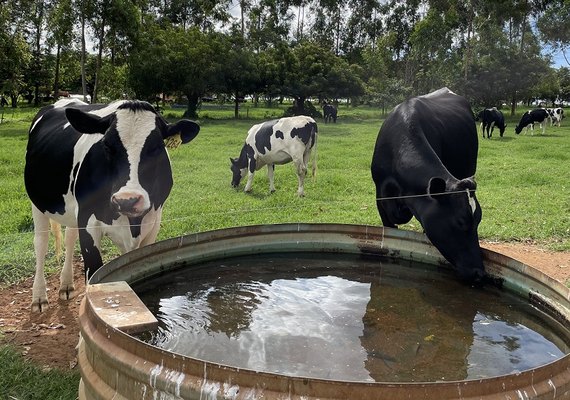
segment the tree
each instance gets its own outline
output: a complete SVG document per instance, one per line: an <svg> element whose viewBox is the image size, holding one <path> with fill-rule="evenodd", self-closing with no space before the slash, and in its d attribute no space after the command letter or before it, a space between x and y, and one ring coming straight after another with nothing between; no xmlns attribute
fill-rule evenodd
<svg viewBox="0 0 570 400"><path fill-rule="evenodd" d="M31 60L32 56L28 45L22 33L21 22L17 5L11 2L7 2L0 9L0 92L9 96L11 100L11 105L13 108L17 107L18 98L20 93L24 86L24 74Z"/></svg>
<svg viewBox="0 0 570 400"><path fill-rule="evenodd" d="M239 104L245 95L253 92L259 80L258 72L256 68L255 55L251 50L247 48L239 31L234 31L232 35L228 37L224 44L224 48L223 52L225 61L221 65L221 78L215 83L221 91L232 95L234 103L234 118L239 118Z"/></svg>
<svg viewBox="0 0 570 400"><path fill-rule="evenodd" d="M205 93L215 87L220 86L216 79L222 75L222 65L225 61L224 42L222 35L218 33L205 33L196 28L185 30L180 27L166 26L162 29L155 24L154 28L145 33L145 37L133 51L129 81L135 90L137 96L148 97L162 93L179 93L186 96L188 103L184 116L190 118L197 118L197 112L201 99Z"/></svg>
<svg viewBox="0 0 570 400"><path fill-rule="evenodd" d="M57 100L60 86L61 52L62 50L66 50L71 44L73 36L73 25L75 21L75 16L73 10L73 5L71 0L59 0L51 11L48 20L51 27L48 38L49 45L57 47L56 48L55 71L53 91L55 100Z"/></svg>
<svg viewBox="0 0 570 400"><path fill-rule="evenodd" d="M542 16L537 20L537 26L541 34L543 39L555 49L560 49L562 52L568 65L570 65L570 57L566 53L570 44L570 0L558 0L554 1L548 2L548 7Z"/></svg>

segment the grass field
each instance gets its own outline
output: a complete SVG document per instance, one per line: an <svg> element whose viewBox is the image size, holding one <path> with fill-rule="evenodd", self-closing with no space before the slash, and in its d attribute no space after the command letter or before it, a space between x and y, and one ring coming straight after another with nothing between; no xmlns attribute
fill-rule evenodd
<svg viewBox="0 0 570 400"><path fill-rule="evenodd" d="M266 169L256 173L252 194L243 194L243 184L238 191L230 186L229 158L238 156L249 126L262 120L281 116L283 108L256 108L246 104L241 110L239 120L233 120L233 107L208 106L201 110L201 132L194 141L170 152L174 175L174 187L165 208L159 239L230 226L292 222L327 222L380 225L375 204L375 192L369 169L373 148L382 119L379 111L366 107L350 108L340 107L338 124L319 123L318 170L316 179L307 179L304 199L296 196L297 181L292 165L277 166L275 174L276 193L269 194ZM514 130L518 117L508 118L506 136L499 139L497 131L491 140L480 139L478 166L476 177L478 188L477 195L483 210L483 219L478 231L482 239L505 241L532 240L553 250L570 250L570 126L567 118L561 127L548 127L545 135L515 135ZM4 123L0 125L0 215L0 285L18 281L33 274L33 227L29 203L23 184L23 173L27 130L35 110L24 109L4 115ZM19 363L9 349L0 348L0 365ZM23 363L20 372L13 372L34 383L37 378L36 371ZM117 255L117 251L106 241L104 257L108 260ZM165 114L170 120L179 117L184 110L167 108ZM52 253L48 258L48 272L54 272L58 267ZM419 230L419 224L414 220L401 228ZM76 376L59 378L71 380L70 386L77 387ZM6 383L4 372L0 372L0 384ZM35 398L24 395L16 398Z"/></svg>

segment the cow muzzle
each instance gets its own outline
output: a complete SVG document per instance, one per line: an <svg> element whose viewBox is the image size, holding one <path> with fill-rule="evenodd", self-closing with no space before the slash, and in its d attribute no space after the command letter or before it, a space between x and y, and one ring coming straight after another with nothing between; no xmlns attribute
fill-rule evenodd
<svg viewBox="0 0 570 400"><path fill-rule="evenodd" d="M138 217L144 215L148 211L148 207L145 207L144 203L145 203L143 194L129 193L124 193L120 194L116 193L111 198L111 202L117 211L121 214L125 215L129 217Z"/></svg>

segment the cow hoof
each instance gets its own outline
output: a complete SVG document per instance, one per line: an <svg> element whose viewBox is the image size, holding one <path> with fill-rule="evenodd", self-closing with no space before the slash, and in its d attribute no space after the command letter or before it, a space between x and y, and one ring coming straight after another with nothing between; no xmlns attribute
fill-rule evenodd
<svg viewBox="0 0 570 400"><path fill-rule="evenodd" d="M67 285L65 286L60 288L59 293L59 298L62 300L68 300L72 299L76 296L75 287L72 285Z"/></svg>
<svg viewBox="0 0 570 400"><path fill-rule="evenodd" d="M303 193L298 193L298 196L301 197L305 197L305 194Z"/></svg>
<svg viewBox="0 0 570 400"><path fill-rule="evenodd" d="M275 191L277 190L274 189L270 190L271 195L272 194L276 192Z"/></svg>
<svg viewBox="0 0 570 400"><path fill-rule="evenodd" d="M32 313L42 312L47 310L49 308L49 304L48 303L47 298L41 298L39 299L35 299L32 301L31 308Z"/></svg>

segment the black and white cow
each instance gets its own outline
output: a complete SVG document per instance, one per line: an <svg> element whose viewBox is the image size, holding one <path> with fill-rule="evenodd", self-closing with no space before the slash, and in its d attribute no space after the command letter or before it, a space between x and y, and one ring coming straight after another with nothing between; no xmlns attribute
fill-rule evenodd
<svg viewBox="0 0 570 400"><path fill-rule="evenodd" d="M269 121L252 126L249 131L239 157L234 159L230 158L232 175L232 187L237 187L244 176L248 173L248 179L244 189L245 192L250 192L252 188L254 173L267 164L271 194L275 191L274 182L274 168L276 164L283 164L293 161L298 177L298 196L304 196L304 182L311 153L313 147L315 153L312 165L312 173L314 177L316 171L317 133L317 124L313 118L306 116L294 116Z"/></svg>
<svg viewBox="0 0 570 400"><path fill-rule="evenodd" d="M528 132L528 128L531 127L531 134L535 133L534 132L534 124L539 123L542 130L542 134L546 133L545 132L546 124L546 119L550 118L550 114L543 108L539 108L528 111L524 113L515 129L515 134L520 134L523 129L526 128L526 132Z"/></svg>
<svg viewBox="0 0 570 400"><path fill-rule="evenodd" d="M89 278L102 264L100 248L102 235L108 235L123 253L154 242L159 230L163 205L171 190L173 183L171 166L163 140L179 133L182 143L189 143L199 133L199 126L192 121L182 120L170 126L147 102L123 101L105 105L88 105L77 100L65 99L40 110L31 125L27 147L25 171L25 186L31 201L35 232L34 245L36 256L36 271L33 288L32 311L42 311L48 307L44 274L44 263L47 250L50 219L67 227L65 237L65 259L60 281L59 298L70 299L76 295L73 281L72 258L75 240L79 238L86 274Z"/></svg>
<svg viewBox="0 0 570 400"><path fill-rule="evenodd" d="M323 112L324 122L327 123L332 121L336 124L337 116L337 109L333 104L329 103L324 103L323 106Z"/></svg>
<svg viewBox="0 0 570 400"><path fill-rule="evenodd" d="M420 222L428 238L447 260L455 267L459 277L468 282L481 283L485 275L477 229L482 217L481 209L475 194L476 184L473 178L476 168L478 148L477 129L468 100L443 88L426 95L412 98L398 105L387 117L380 130L376 143L371 166L372 177L376 186L377 207L384 226L393 227L406 223L414 217Z"/></svg>
<svg viewBox="0 0 570 400"><path fill-rule="evenodd" d="M550 108L546 110L549 114L551 122L551 126L552 126L556 124L559 128L562 120L565 116L564 115L564 109L562 108L556 108L550 109Z"/></svg>
<svg viewBox="0 0 570 400"><path fill-rule="evenodd" d="M494 108L487 108L479 112L476 118L476 121L480 121L480 125L481 129L482 137L485 138L485 131L487 138L491 138L495 126L499 128L500 137L503 137L506 127L504 116L502 112L493 107Z"/></svg>

